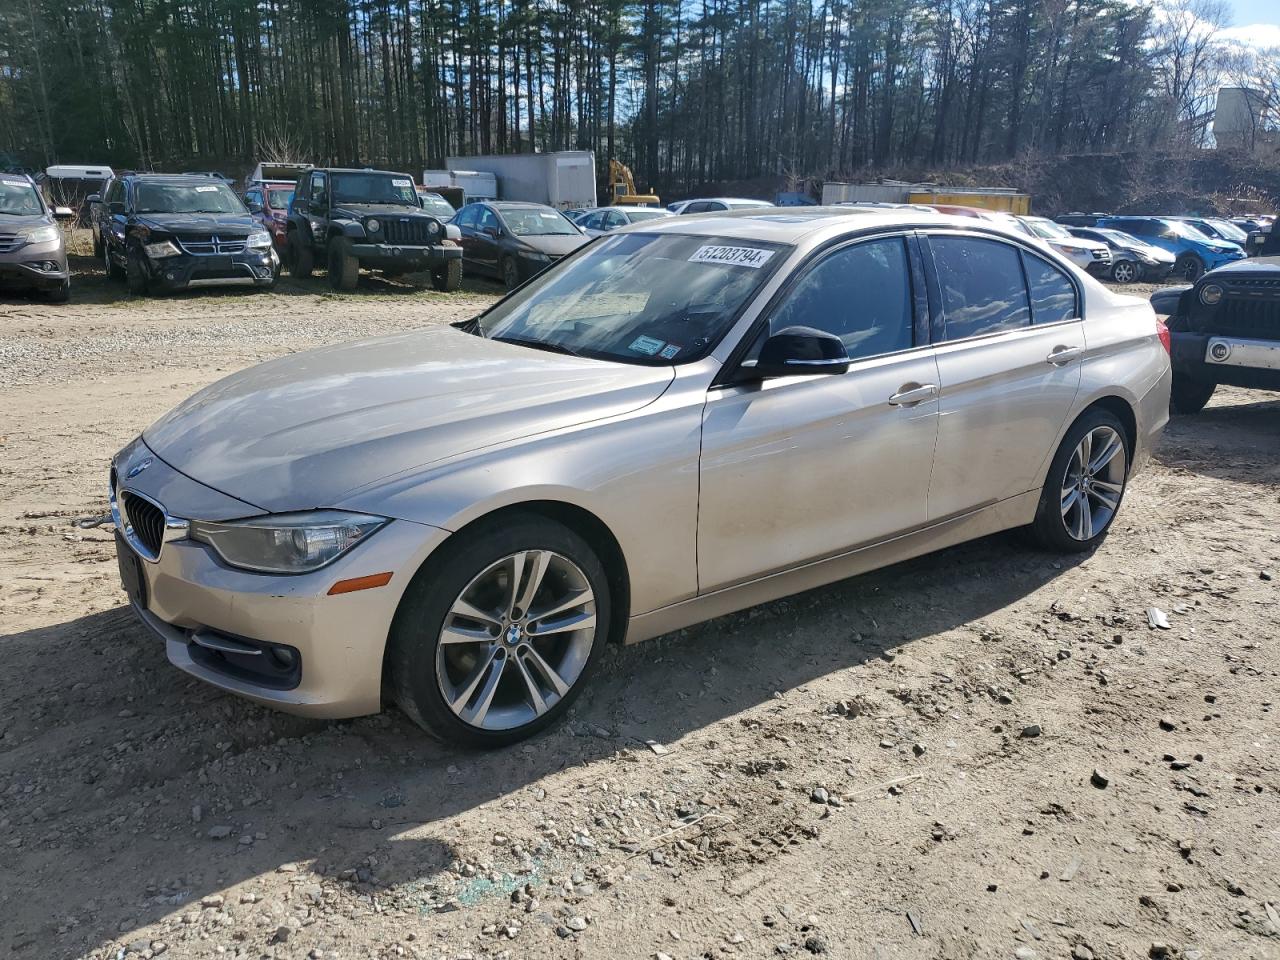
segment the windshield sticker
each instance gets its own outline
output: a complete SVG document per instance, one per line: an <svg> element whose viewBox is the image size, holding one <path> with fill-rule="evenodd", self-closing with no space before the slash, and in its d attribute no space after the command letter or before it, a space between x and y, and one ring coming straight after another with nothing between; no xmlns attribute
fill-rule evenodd
<svg viewBox="0 0 1280 960"><path fill-rule="evenodd" d="M410 187L414 185L410 179L393 179L392 182L393 186L400 187Z"/></svg>
<svg viewBox="0 0 1280 960"><path fill-rule="evenodd" d="M652 356L656 354L663 348L665 341L642 335L634 340L629 346L628 349L647 356Z"/></svg>
<svg viewBox="0 0 1280 960"><path fill-rule="evenodd" d="M748 267L756 270L765 265L773 255L774 251L756 248L714 245L702 246L689 258L689 262L698 263L714 263Z"/></svg>
<svg viewBox="0 0 1280 960"><path fill-rule="evenodd" d="M28 186L28 181L24 179L14 177L0 176L0 182L12 185L21 186Z"/></svg>
<svg viewBox="0 0 1280 960"><path fill-rule="evenodd" d="M206 186L196 186L196 192L203 193L209 193L217 191L217 186L211 185Z"/></svg>
<svg viewBox="0 0 1280 960"><path fill-rule="evenodd" d="M663 359L672 359L678 355L682 348L682 347L673 343L669 343L657 354Z"/></svg>

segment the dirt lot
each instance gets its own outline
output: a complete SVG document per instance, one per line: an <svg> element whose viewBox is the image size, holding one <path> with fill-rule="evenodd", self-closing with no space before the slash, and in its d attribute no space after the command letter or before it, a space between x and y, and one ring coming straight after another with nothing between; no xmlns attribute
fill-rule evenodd
<svg viewBox="0 0 1280 960"><path fill-rule="evenodd" d="M1097 554L1066 560L1029 551L1015 536L995 537L613 653L567 723L521 747L482 755L433 744L395 712L345 723L306 722L269 712L185 679L122 606L109 533L73 530L71 518L103 512L108 457L156 416L196 388L248 363L308 346L470 316L497 292L481 284L453 296L369 283L356 295L333 297L321 281L265 295L237 293L132 301L97 277L80 278L70 307L0 300L0 952L20 960L71 957L465 957L700 958L828 955L853 958L1280 958L1280 711L1277 582L1280 572L1280 404L1273 395L1225 389L1202 416L1175 420L1155 461L1132 487L1116 529ZM1167 613L1171 630L1148 628L1151 606Z"/></svg>

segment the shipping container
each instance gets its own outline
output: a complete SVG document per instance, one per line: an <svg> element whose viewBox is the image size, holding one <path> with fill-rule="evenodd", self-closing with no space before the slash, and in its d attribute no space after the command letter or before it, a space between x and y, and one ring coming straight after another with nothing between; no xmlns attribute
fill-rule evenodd
<svg viewBox="0 0 1280 960"><path fill-rule="evenodd" d="M1031 197L1010 188L988 187L967 188L888 180L874 183L861 183L826 182L823 187L822 201L824 205L846 202L869 202L961 205L1007 212L1018 215L1029 215L1031 208Z"/></svg>

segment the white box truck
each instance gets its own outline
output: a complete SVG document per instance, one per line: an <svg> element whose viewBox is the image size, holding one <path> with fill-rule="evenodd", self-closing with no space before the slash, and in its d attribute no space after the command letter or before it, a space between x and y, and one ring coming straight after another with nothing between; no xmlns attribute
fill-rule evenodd
<svg viewBox="0 0 1280 960"><path fill-rule="evenodd" d="M498 199L541 203L564 210L589 208L597 205L597 185L594 153L590 151L561 151L548 153L453 157L447 158L447 167L456 174L462 171L477 171L491 174L497 178Z"/></svg>
<svg viewBox="0 0 1280 960"><path fill-rule="evenodd" d="M468 203L498 199L497 178L491 173L459 169L441 170L428 170L423 171L422 183L425 188L454 188L462 191L464 204Z"/></svg>

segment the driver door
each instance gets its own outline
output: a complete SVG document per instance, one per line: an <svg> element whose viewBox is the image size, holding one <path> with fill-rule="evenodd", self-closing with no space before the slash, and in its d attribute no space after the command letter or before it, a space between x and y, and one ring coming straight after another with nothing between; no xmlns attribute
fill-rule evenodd
<svg viewBox="0 0 1280 960"><path fill-rule="evenodd" d="M913 236L893 235L852 242L820 255L794 279L770 314L751 352L756 352L766 333L794 326L812 327L841 337L852 362L844 374L784 377L711 388L704 411L700 480L698 544L699 591L704 593L868 545L924 525L938 423L938 369L927 335L927 305L918 249Z"/></svg>

